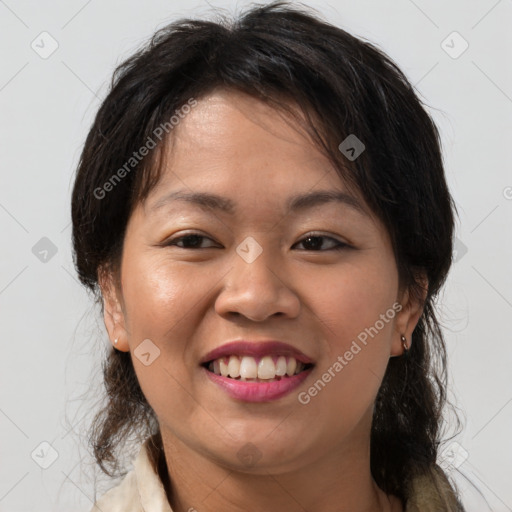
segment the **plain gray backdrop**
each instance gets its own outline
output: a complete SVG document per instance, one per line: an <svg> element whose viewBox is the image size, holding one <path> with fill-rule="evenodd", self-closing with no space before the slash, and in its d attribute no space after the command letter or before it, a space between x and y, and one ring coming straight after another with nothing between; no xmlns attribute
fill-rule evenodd
<svg viewBox="0 0 512 512"><path fill-rule="evenodd" d="M85 434L101 384L100 362L109 342L99 312L77 280L71 257L70 192L80 152L94 115L106 92L113 69L152 35L156 29L177 18L210 16L212 6L236 13L249 3L224 1L124 1L74 0L66 2L0 0L0 132L0 226L2 238L0 273L1 356L0 361L0 512L90 511L94 497L93 465L87 451ZM457 225L456 261L438 305L447 341L451 389L450 396L460 410L465 424L462 433L441 447L439 460L460 486L468 511L485 511L466 478L476 483L493 511L512 511L512 347L509 321L512 317L512 175L510 161L512 122L512 0L431 1L421 0L335 0L305 2L335 24L378 45L401 67L424 100L441 131L447 178L461 217ZM97 483L105 490L114 484L105 478Z"/></svg>

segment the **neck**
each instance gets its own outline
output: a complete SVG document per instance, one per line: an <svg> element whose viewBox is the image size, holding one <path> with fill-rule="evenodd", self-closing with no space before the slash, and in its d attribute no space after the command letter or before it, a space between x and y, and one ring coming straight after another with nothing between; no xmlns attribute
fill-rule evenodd
<svg viewBox="0 0 512 512"><path fill-rule="evenodd" d="M403 508L398 498L386 495L376 484L371 476L370 465L369 437L354 436L342 445L306 465L274 473L269 466L251 473L234 468L228 468L188 447L167 430L161 430L168 475L163 478L168 499L173 512L212 512L220 510L227 512L244 512L248 510L271 512L294 512L334 510L338 512L401 512Z"/></svg>

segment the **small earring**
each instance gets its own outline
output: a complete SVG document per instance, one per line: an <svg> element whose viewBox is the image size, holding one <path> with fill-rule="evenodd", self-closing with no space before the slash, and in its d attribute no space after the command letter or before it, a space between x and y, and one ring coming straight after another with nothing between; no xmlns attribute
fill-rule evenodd
<svg viewBox="0 0 512 512"><path fill-rule="evenodd" d="M114 341L114 345L117 345L118 339L117 337Z"/></svg>
<svg viewBox="0 0 512 512"><path fill-rule="evenodd" d="M407 356L409 351L408 344L407 340L404 335L401 335L401 339L404 351L403 354L405 356Z"/></svg>

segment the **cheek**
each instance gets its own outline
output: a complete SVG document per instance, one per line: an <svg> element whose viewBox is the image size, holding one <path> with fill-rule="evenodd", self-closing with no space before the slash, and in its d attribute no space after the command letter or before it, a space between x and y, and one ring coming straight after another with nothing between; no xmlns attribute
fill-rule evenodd
<svg viewBox="0 0 512 512"><path fill-rule="evenodd" d="M172 339L174 327L178 328L181 319L188 315L196 307L200 307L201 290L204 296L204 286L199 279L192 279L190 269L175 264L170 265L160 258L144 259L135 260L127 260L123 268L123 293L125 297L127 306L127 319L132 335L135 339L141 335L148 337L154 336L162 341L166 332Z"/></svg>
<svg viewBox="0 0 512 512"><path fill-rule="evenodd" d="M171 266L157 258L150 259L132 258L123 262L122 276L124 280L122 284L126 307L126 325L129 343L135 370L141 386L149 401L158 400L160 394L177 397L184 393L178 393L177 382L185 382L190 380L190 365L186 360L187 343L193 335L193 328L198 323L193 320L201 307L200 297L204 295L204 287L199 279L192 280L188 271L178 265ZM145 361L138 356L149 351L151 354ZM149 365L144 365L147 359L154 361Z"/></svg>
<svg viewBox="0 0 512 512"><path fill-rule="evenodd" d="M315 305L315 312L323 325L324 343L323 355L318 368L317 380L308 388L302 390L308 395L303 397L314 410L314 415L322 416L327 411L338 412L337 428L355 424L372 403L378 391L388 363L395 316L397 312L392 308L396 298L397 274L391 260L388 261L389 265L383 265L382 261L358 266L328 276L330 280L320 281L318 289L324 291L318 295Z"/></svg>
<svg viewBox="0 0 512 512"><path fill-rule="evenodd" d="M341 359L335 358L317 370L316 379L309 380L308 387L299 389L298 402L307 417L315 418L315 422L311 426L319 439L331 440L327 444L334 439L345 440L356 431L356 426L361 425L361 421L368 421L372 416L373 405L382 381L382 376L385 366L382 359L375 361L374 355L366 348L361 348L358 354L353 355L351 360L347 359L343 352L339 354Z"/></svg>
<svg viewBox="0 0 512 512"><path fill-rule="evenodd" d="M379 335L381 339L389 335L392 322L388 321L383 326L380 320L395 303L397 291L397 272L392 260L383 261L383 258L361 259L357 263L325 276L324 280L316 285L317 290L323 290L317 294L316 299L315 311L329 329L326 331L330 339L330 346L338 350L347 349L352 339L356 339L358 335L378 323Z"/></svg>
<svg viewBox="0 0 512 512"><path fill-rule="evenodd" d="M193 370L187 348L197 326L196 316L203 314L201 298L205 298L205 284L197 275L192 279L190 270L183 265L170 264L158 258L146 259L126 260L123 270L123 293L126 300L130 350L135 371L141 388L148 402L159 418L170 425L176 424L176 415L180 418L192 417L196 412L197 405L190 398L193 380ZM149 339L157 348L150 345L149 351L158 354L147 366L139 357L141 342Z"/></svg>
<svg viewBox="0 0 512 512"><path fill-rule="evenodd" d="M324 354L319 362L314 380L308 380L308 386L299 389L298 401L315 421L316 425L324 425L317 433L318 437L345 439L363 419L372 418L372 408L386 370L390 355L390 344L393 327L394 310L390 310L391 303L383 297L369 296L362 302L340 299L337 311L332 313L332 318L322 317L325 322L329 322L330 329L324 329ZM386 311L392 311L383 321L379 315L386 315ZM331 434L326 436L322 429L327 429Z"/></svg>

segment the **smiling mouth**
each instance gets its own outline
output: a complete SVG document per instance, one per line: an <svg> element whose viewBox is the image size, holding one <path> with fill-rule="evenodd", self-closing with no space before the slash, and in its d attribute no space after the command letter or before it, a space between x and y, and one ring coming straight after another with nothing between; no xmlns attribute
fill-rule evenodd
<svg viewBox="0 0 512 512"><path fill-rule="evenodd" d="M304 363L296 360L293 356L275 355L271 355L260 357L255 357L243 355L232 355L205 362L201 365L209 371L219 376L234 380L250 382L264 382L268 383L286 379L299 374L315 366L310 363Z"/></svg>

